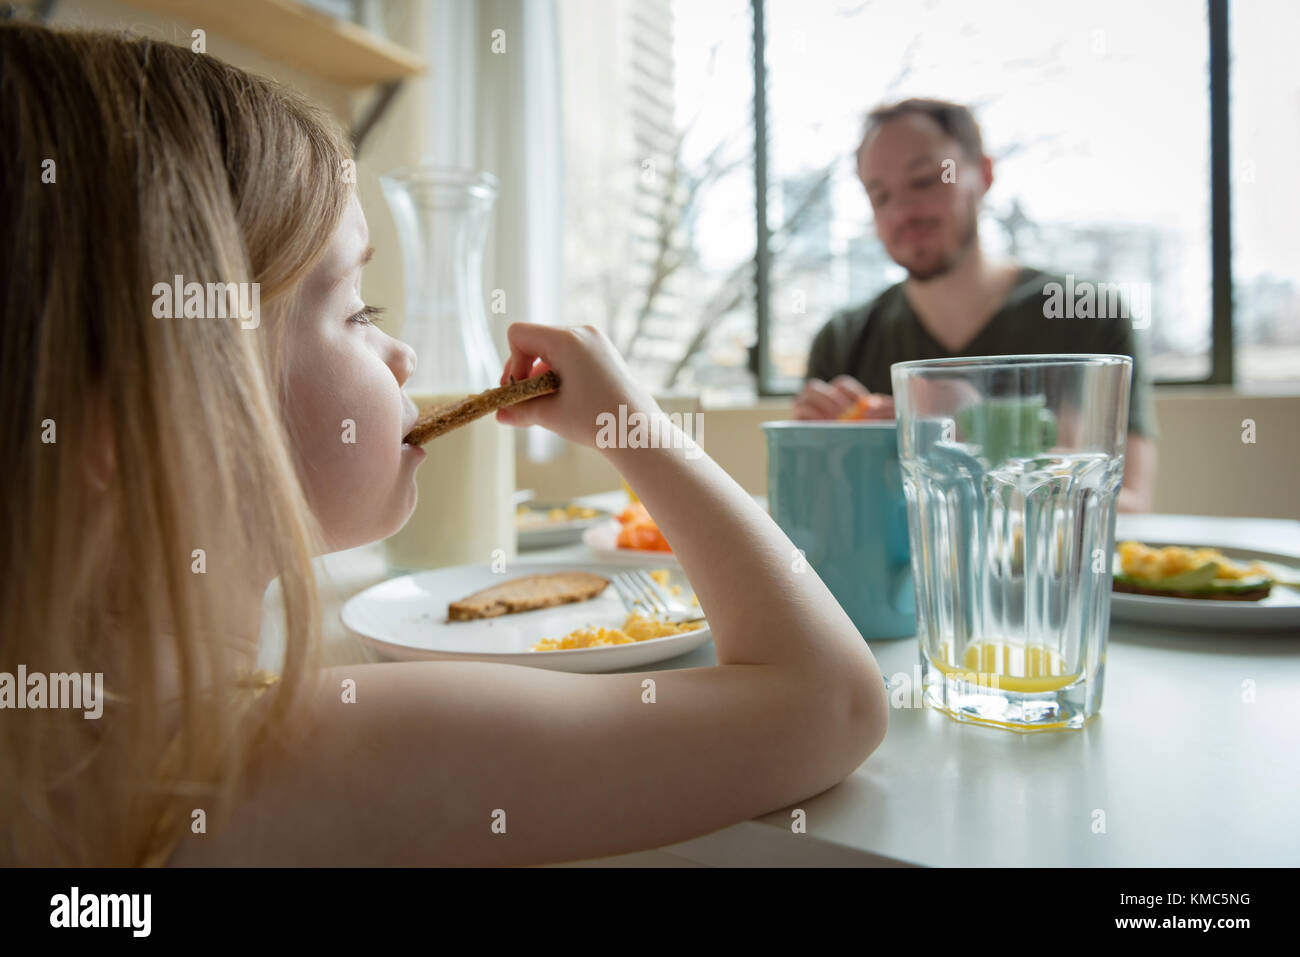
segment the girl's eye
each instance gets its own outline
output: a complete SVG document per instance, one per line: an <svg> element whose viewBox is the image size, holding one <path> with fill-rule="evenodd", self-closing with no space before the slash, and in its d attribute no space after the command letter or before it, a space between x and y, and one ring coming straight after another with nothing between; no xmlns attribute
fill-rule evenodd
<svg viewBox="0 0 1300 957"><path fill-rule="evenodd" d="M385 310L381 307L377 307L366 305L361 311L351 316L348 321L366 325L378 325L379 321L377 317Z"/></svg>

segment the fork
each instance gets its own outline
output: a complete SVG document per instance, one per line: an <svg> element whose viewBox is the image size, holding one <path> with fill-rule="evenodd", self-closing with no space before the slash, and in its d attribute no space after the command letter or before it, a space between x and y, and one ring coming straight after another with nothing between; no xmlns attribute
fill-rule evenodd
<svg viewBox="0 0 1300 957"><path fill-rule="evenodd" d="M676 624L705 620L699 609L688 606L665 592L645 570L638 571L617 573L612 576L612 582L629 613L638 613Z"/></svg>
<svg viewBox="0 0 1300 957"><path fill-rule="evenodd" d="M696 615L697 609L687 606L665 592L649 574L643 570L633 572L615 573L611 580L629 613L646 613L678 624L693 621L705 620L703 616ZM882 675L886 691L894 690L890 678Z"/></svg>

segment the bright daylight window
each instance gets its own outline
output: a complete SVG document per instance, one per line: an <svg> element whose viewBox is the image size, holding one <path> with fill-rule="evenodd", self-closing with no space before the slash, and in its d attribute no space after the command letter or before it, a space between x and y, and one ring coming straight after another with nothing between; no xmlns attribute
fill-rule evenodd
<svg viewBox="0 0 1300 957"><path fill-rule="evenodd" d="M566 322L593 324L607 331L641 381L660 394L697 389L707 400L753 397L755 383L747 367L754 337L753 276L755 213L751 12L748 0L712 0L706 3L672 3L667 0L560 0L565 127Z"/></svg>
<svg viewBox="0 0 1300 957"><path fill-rule="evenodd" d="M835 310L864 303L905 276L877 240L853 157L867 109L912 95L950 99L973 108L996 171L979 224L984 248L1028 265L1099 281L1149 284L1151 313L1144 332L1150 374L1157 380L1205 380L1211 373L1209 20L1205 3L1182 0L1047 2L936 0L766 0L768 296L768 394L798 391L811 338ZM570 319L605 327L644 383L659 391L698 390L706 402L748 400L757 392L756 365L753 11L749 0L560 0L566 119L566 288ZM1300 246L1293 225L1300 217L1300 193L1289 189L1289 161L1300 152L1300 86L1287 43L1300 27L1300 6L1285 0L1230 4L1234 329L1237 382L1300 378Z"/></svg>
<svg viewBox="0 0 1300 957"><path fill-rule="evenodd" d="M1231 154L1233 210L1233 320L1237 382L1252 384L1300 381L1300 192L1295 187L1294 161L1300 156L1300 79L1292 38L1300 34L1300 5L1290 0L1253 0L1229 4L1232 54L1231 103Z"/></svg>

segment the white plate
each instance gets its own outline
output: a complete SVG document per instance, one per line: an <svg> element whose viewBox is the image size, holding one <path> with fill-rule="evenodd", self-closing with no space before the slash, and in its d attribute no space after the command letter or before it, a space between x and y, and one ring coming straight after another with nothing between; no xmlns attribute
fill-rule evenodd
<svg viewBox="0 0 1300 957"><path fill-rule="evenodd" d="M680 568L680 564L673 552L659 552L618 547L617 536L622 527L615 517L594 525L583 533L581 541L601 558L655 567ZM603 508L617 514L627 507L628 498L622 490L575 499L575 504L596 508ZM768 511L766 496L751 493L751 497L764 511Z"/></svg>
<svg viewBox="0 0 1300 957"><path fill-rule="evenodd" d="M554 522L543 519L533 524L525 526L516 525L517 543L520 550L558 547L578 542L587 529L609 520L609 513L602 509L597 516L590 518L581 518ZM536 507L531 503L527 503L531 507Z"/></svg>
<svg viewBox="0 0 1300 957"><path fill-rule="evenodd" d="M1119 592L1112 592L1112 617L1117 620L1153 625L1229 631L1264 631L1287 630L1300 632L1300 589L1274 584L1268 597L1259 601L1234 601L1151 596ZM1212 543L1144 542L1150 547L1159 548L1174 544L1190 547L1214 547L1230 559L1247 562L1258 560L1282 566L1300 581L1300 559L1280 554L1218 545Z"/></svg>
<svg viewBox="0 0 1300 957"><path fill-rule="evenodd" d="M680 569L680 564L673 553L620 547L617 543L617 538L622 526L616 518L599 523L588 529L582 534L582 541L598 555L602 558L658 567Z"/></svg>
<svg viewBox="0 0 1300 957"><path fill-rule="evenodd" d="M591 600L467 622L447 622L448 603L513 577L578 569L610 577L615 570L598 563L566 564L522 561L509 563L504 573L494 573L487 563L424 571L391 579L363 591L345 603L341 615L344 625L386 656L401 660L471 660L524 665L569 672L592 673L640 667L691 652L712 637L708 624L691 632L621 645L531 653L528 647L544 638L559 638L578 628L595 625L618 628L628 615L613 586ZM679 568L664 564L670 571L670 584L682 584L684 593L692 591Z"/></svg>

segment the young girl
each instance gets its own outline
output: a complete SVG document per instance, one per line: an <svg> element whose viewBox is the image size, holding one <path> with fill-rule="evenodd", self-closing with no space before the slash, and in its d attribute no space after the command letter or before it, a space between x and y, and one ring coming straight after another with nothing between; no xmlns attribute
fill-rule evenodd
<svg viewBox="0 0 1300 957"><path fill-rule="evenodd" d="M311 558L384 538L403 525L415 506L414 472L427 452L401 443L417 411L401 390L418 357L374 324L359 291L369 247L366 221L344 168L350 149L336 124L293 92L201 54L147 39L0 26L0 140L7 154L1 185L0 459L7 463L0 556L0 672L103 674L103 717L57 708L0 709L0 863L118 865L530 865L600 857L678 843L792 804L837 784L882 742L889 712L880 670L850 620L770 518L708 457L686 457L682 446L602 450L657 518L712 625L718 666L637 674L582 675L495 664L444 662L319 666L319 613ZM502 381L557 370L560 391L498 413L500 423L543 426L593 448L601 411L660 411L598 330L514 323ZM256 282L258 313L167 309L163 285ZM286 649L282 675L255 673L262 593L277 575L284 593ZM461 468L440 458L435 439L422 468ZM355 442L342 442L344 419L355 422Z"/></svg>

